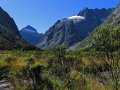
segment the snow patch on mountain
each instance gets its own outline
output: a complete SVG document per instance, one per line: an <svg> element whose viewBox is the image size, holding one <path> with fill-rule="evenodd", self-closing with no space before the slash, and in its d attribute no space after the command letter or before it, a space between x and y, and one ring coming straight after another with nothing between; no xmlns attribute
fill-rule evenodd
<svg viewBox="0 0 120 90"><path fill-rule="evenodd" d="M78 16L76 15L74 16L68 17L68 19L74 19L72 20L76 19L83 20L86 18L82 16Z"/></svg>
<svg viewBox="0 0 120 90"><path fill-rule="evenodd" d="M32 29L24 29L24 31L32 33L37 33L37 31Z"/></svg>

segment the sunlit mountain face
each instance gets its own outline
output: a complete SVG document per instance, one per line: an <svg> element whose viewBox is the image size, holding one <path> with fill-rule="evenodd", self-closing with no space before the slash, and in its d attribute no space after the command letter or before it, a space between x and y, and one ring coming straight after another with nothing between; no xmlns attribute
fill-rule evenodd
<svg viewBox="0 0 120 90"><path fill-rule="evenodd" d="M51 48L58 45L67 45L69 47L79 42L88 36L95 28L101 24L112 11L113 9L109 8L111 9L104 9L106 8L100 9L92 9L86 8L82 10L77 14L63 19L57 21L45 34L44 38L42 40L37 46L41 48Z"/></svg>

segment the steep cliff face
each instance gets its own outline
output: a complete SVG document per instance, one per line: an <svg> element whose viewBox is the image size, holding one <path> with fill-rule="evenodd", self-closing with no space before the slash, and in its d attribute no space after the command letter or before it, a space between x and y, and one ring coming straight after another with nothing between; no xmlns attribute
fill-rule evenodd
<svg viewBox="0 0 120 90"><path fill-rule="evenodd" d="M7 28L8 29L16 35L20 36L20 34L16 24L15 25L15 21L13 20L14 19L10 17L9 14L0 7L0 24Z"/></svg>
<svg viewBox="0 0 120 90"><path fill-rule="evenodd" d="M42 40L37 46L41 48L51 48L58 45L66 45L70 47L71 46L79 42L88 36L95 28L101 24L104 20L112 11L112 9L91 9L85 8L76 15L66 18L62 19L63 20L58 20L45 34L45 35Z"/></svg>
<svg viewBox="0 0 120 90"><path fill-rule="evenodd" d="M0 10L0 50L4 50L19 49L26 49L35 48L31 46L21 38L19 31L13 19L9 16L7 12L5 12L1 7Z"/></svg>

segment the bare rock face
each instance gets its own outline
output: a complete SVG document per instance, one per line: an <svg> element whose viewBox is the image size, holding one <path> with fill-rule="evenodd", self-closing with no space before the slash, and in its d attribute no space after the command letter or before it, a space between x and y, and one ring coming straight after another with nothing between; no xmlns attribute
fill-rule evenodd
<svg viewBox="0 0 120 90"><path fill-rule="evenodd" d="M118 4L118 6L114 9L112 13L105 21L102 25L107 24L111 24L109 23L116 25L120 24L120 4Z"/></svg>
<svg viewBox="0 0 120 90"><path fill-rule="evenodd" d="M51 27L50 28L45 34L42 40L37 46L44 49L47 48L51 48L58 45L65 45L69 47L79 42L85 38L98 26L104 21L107 16L111 13L113 9L91 9L85 8L76 15L66 18L65 18L61 20L59 20Z"/></svg>

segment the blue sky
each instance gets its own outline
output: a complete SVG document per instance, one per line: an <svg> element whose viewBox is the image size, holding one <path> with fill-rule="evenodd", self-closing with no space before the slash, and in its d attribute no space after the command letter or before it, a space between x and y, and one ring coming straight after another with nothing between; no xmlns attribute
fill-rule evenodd
<svg viewBox="0 0 120 90"><path fill-rule="evenodd" d="M49 27L53 25L57 20L67 17L71 16L78 13L79 11L85 7L92 8L106 8L115 7L120 1L120 0L0 0L0 6L9 13L12 18L14 18L15 21L19 29L20 29L26 26L26 25L30 25L34 27L40 32L44 32L49 29Z"/></svg>

